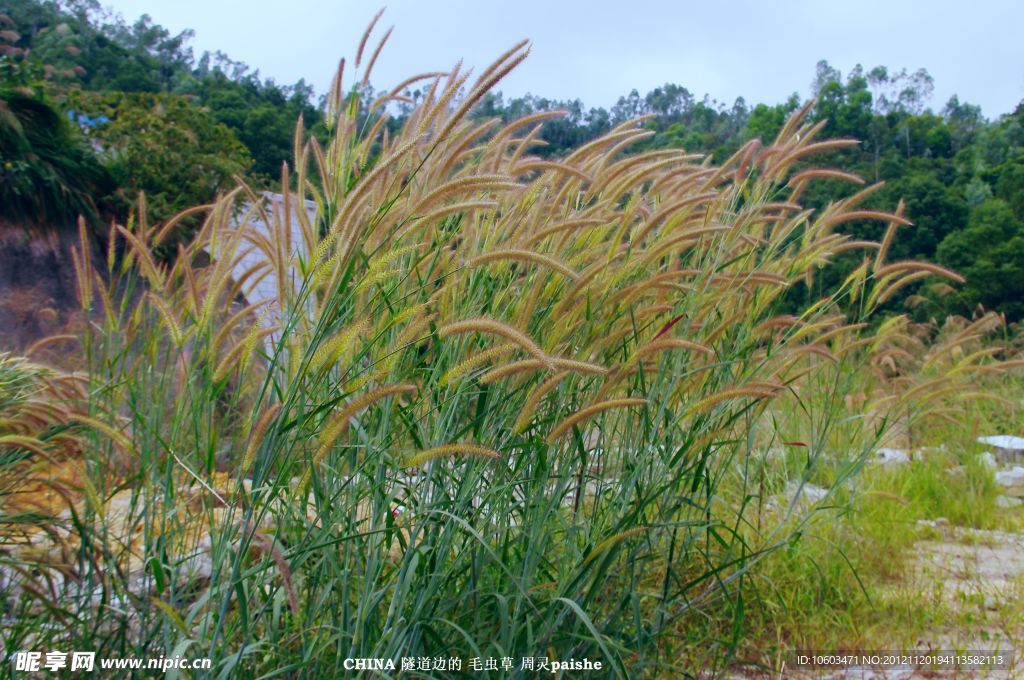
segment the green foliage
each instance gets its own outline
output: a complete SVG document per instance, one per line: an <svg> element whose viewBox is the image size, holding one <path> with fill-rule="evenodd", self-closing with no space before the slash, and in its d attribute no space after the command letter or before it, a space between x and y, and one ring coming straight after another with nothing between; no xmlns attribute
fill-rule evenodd
<svg viewBox="0 0 1024 680"><path fill-rule="evenodd" d="M879 201L903 198L906 204L906 215L915 224L901 231L900 238L893 244L892 253L896 259L915 258L932 260L939 245L949 234L962 230L967 221L967 205L963 197L953 188L947 187L930 172L911 172L888 183Z"/></svg>
<svg viewBox="0 0 1024 680"><path fill-rule="evenodd" d="M308 126L316 127L322 120L321 112L311 105L312 89L302 81L291 87L276 86L272 82L262 83L255 77L230 78L220 68L204 71L200 68L197 76L182 87L184 91L196 96L214 119L230 128L249 151L253 159L252 171L263 178L264 182L279 180L282 164L292 155L295 121L301 116Z"/></svg>
<svg viewBox="0 0 1024 680"><path fill-rule="evenodd" d="M21 56L39 65L50 87L63 99L78 90L100 93L143 93L187 96L194 104L204 107L214 120L227 126L246 147L253 160L251 170L261 176L260 184L271 184L280 177L281 164L291 156L295 120L301 115L312 130L322 121L322 113L312 104L312 89L302 81L292 86L279 86L220 54L204 54L197 62L187 44L193 33L189 31L173 34L144 15L130 25L101 11L98 3L87 0L69 3L43 2L39 0L13 0L7 12L18 37L13 46ZM172 201L175 205L190 203L185 199Z"/></svg>
<svg viewBox="0 0 1024 680"><path fill-rule="evenodd" d="M868 82L859 70L852 73L845 84L839 79L839 73L823 61L818 64L815 86L815 95L817 99L815 114L818 119L827 121L825 129L826 136L837 136L863 138L862 132L868 130L872 117L872 96L868 88Z"/></svg>
<svg viewBox="0 0 1024 680"><path fill-rule="evenodd" d="M6 56L0 56L0 215L8 220L65 227L73 224L80 214L92 222L98 215L95 197L104 195L112 189L110 177L65 117L60 114L30 72Z"/></svg>
<svg viewBox="0 0 1024 680"><path fill-rule="evenodd" d="M783 104L772 106L765 104L758 104L751 111L746 123L743 135L746 139L758 139L767 140L774 139L782 128L786 120L792 112L799 108L799 101L798 96L794 94Z"/></svg>
<svg viewBox="0 0 1024 680"><path fill-rule="evenodd" d="M145 192L150 218L161 221L188 207L212 201L218 191L233 186L234 178L243 174L253 161L248 152L228 127L218 122L205 110L178 95L112 92L101 95L77 93L68 98L67 104L82 122L82 129L96 147L119 187L116 199L123 215L134 205L140 192Z"/></svg>
<svg viewBox="0 0 1024 680"><path fill-rule="evenodd" d="M183 46L191 36L190 30L173 37L164 27L156 26L146 14L130 27L119 19L108 23L97 2L89 0L62 3L33 0L9 0L9 6L5 10L20 35L16 45L30 54L33 60L43 65L49 80L64 87L79 86L95 91L112 90L135 92L156 92L170 89L174 80L188 65L192 54Z"/></svg>
<svg viewBox="0 0 1024 680"><path fill-rule="evenodd" d="M1024 318L1024 298L1020 295L1024 288L1024 221L1012 210L1007 202L998 197L986 201L973 209L966 228L950 234L942 243L938 250L938 261L963 273L968 280L955 296L955 300L969 309L979 305L992 309L999 309L1013 319Z"/></svg>

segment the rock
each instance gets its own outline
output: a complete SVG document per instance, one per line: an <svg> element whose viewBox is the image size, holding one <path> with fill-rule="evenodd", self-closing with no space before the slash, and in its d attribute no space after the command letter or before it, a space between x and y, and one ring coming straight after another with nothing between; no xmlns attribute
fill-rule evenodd
<svg viewBox="0 0 1024 680"><path fill-rule="evenodd" d="M1015 466L1012 468L998 471L995 475L995 482L1002 487L1005 495L1019 498L1024 497L1024 467L1020 466Z"/></svg>
<svg viewBox="0 0 1024 680"><path fill-rule="evenodd" d="M58 229L29 227L0 220L0 350L20 354L37 341L53 335L75 335L88 325L89 319L81 309L77 295L75 270L72 261L72 249L80 246L78 233L75 227ZM76 342L62 340L33 355L33 360L70 370L83 370L86 365L84 353ZM91 255L96 271L105 278L107 271L103 250L94 242Z"/></svg>
<svg viewBox="0 0 1024 680"><path fill-rule="evenodd" d="M1001 495L996 498L995 503L998 508L1009 509L1021 506L1024 502L1019 498L1010 497L1010 496Z"/></svg>
<svg viewBox="0 0 1024 680"><path fill-rule="evenodd" d="M951 524L949 522L945 517L940 517L933 520L918 520L917 524L923 526L927 526L932 528L947 527Z"/></svg>
<svg viewBox="0 0 1024 680"><path fill-rule="evenodd" d="M827 489L808 483L801 484L797 479L787 484L783 493L786 500L788 500L796 498L798 504L808 503L813 504L822 500L830 493Z"/></svg>
<svg viewBox="0 0 1024 680"><path fill-rule="evenodd" d="M910 458L915 461L922 460L929 456L943 454L947 451L946 444L941 444L936 447L920 447L913 450L910 454Z"/></svg>
<svg viewBox="0 0 1024 680"><path fill-rule="evenodd" d="M874 456L868 461L884 465L888 465L908 463L910 459L908 452L902 449L892 448L880 448L876 450Z"/></svg>
<svg viewBox="0 0 1024 680"><path fill-rule="evenodd" d="M791 480L782 491L775 494L768 499L765 506L766 510L773 513L782 513L787 515L793 512L800 514L808 512L818 503L827 497L830 490L808 483L803 483L799 480Z"/></svg>
<svg viewBox="0 0 1024 680"><path fill-rule="evenodd" d="M980 437L976 440L994 448L996 457L1004 461L1010 462L1024 459L1024 438L1015 436L1003 435Z"/></svg>
<svg viewBox="0 0 1024 680"><path fill-rule="evenodd" d="M990 445L999 448L1018 451L1024 451L1024 438L1006 435L997 435L995 436L979 437L978 442Z"/></svg>

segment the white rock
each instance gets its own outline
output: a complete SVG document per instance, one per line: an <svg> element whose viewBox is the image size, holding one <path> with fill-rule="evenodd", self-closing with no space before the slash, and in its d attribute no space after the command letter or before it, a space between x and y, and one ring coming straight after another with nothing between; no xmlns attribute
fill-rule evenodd
<svg viewBox="0 0 1024 680"><path fill-rule="evenodd" d="M1015 463L1024 460L1024 438L1014 436L1002 435L997 436L979 437L978 441L993 447L995 457L1003 462Z"/></svg>
<svg viewBox="0 0 1024 680"><path fill-rule="evenodd" d="M910 459L909 454L904 449L890 448L880 448L876 450L875 454L870 460L873 462L885 465L909 463Z"/></svg>
<svg viewBox="0 0 1024 680"><path fill-rule="evenodd" d="M977 441L984 444L1009 451L1013 451L1024 452L1024 438L1020 437L1005 435L998 435L994 436L979 437Z"/></svg>
<svg viewBox="0 0 1024 680"><path fill-rule="evenodd" d="M1024 484L1024 467L1020 466L1014 466L1014 467L996 472L995 477L995 481L1002 486L1012 486L1020 484Z"/></svg>
<svg viewBox="0 0 1024 680"><path fill-rule="evenodd" d="M1003 495L1001 495L996 498L995 503L997 507L1007 509L1018 507L1024 503L1021 499Z"/></svg>
<svg viewBox="0 0 1024 680"><path fill-rule="evenodd" d="M828 490L824 488L808 483L804 483L801 488L800 482L795 480L788 483L783 494L789 499L799 496L798 503L816 503L824 499L828 494Z"/></svg>
<svg viewBox="0 0 1024 680"><path fill-rule="evenodd" d="M1004 487L1006 495L1018 497L1024 496L1024 467L1020 466L1014 466L1014 467L996 472L995 477L995 482L1000 486Z"/></svg>
<svg viewBox="0 0 1024 680"><path fill-rule="evenodd" d="M998 467L997 461L991 451L986 451L979 454L978 459L979 462L987 467L994 469L994 468Z"/></svg>

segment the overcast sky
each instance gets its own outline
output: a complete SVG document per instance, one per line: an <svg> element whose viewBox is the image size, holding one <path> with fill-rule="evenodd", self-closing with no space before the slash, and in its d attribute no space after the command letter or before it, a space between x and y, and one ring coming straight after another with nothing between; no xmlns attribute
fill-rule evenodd
<svg viewBox="0 0 1024 680"><path fill-rule="evenodd" d="M749 104L782 102L792 91L808 97L817 61L824 58L845 74L858 62L869 68L882 64L891 70L927 68L936 83L930 106L939 110L952 94L980 106L988 118L1012 111L1024 97L1024 3L1013 0L783 0L779 1L603 0L517 0L513 2L454 0L389 0L377 34L393 24L396 28L374 71L373 84L382 90L417 72L448 69L460 58L478 73L507 48L524 37L532 41L531 57L497 87L509 97L530 93L558 99L580 98L588 106L609 106L634 87L642 94L669 81L730 105L741 95ZM353 57L362 31L382 3L342 0L100 0L132 22L143 12L174 32L194 28L193 50L220 50L286 85L304 77L321 95L327 88L340 56Z"/></svg>

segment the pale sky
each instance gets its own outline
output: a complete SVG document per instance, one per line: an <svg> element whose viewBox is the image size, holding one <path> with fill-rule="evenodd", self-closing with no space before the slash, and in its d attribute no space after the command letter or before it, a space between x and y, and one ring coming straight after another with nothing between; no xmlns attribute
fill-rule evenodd
<svg viewBox="0 0 1024 680"><path fill-rule="evenodd" d="M963 101L980 105L988 118L1011 111L1024 99L1024 3L1013 0L791 0L761 1L625 0L519 0L512 2L453 0L390 0L375 34L396 26L370 79L377 89L389 88L413 73L449 69L459 58L478 73L520 38L532 40L531 57L497 87L508 97L531 93L557 99L581 99L585 105L609 107L635 87L641 94L667 82L679 83L698 97L706 94L728 105L741 95L749 104L782 102L794 91L807 98L818 59L825 59L845 74L857 63L896 70L926 68L936 81L930 106L938 111L954 92ZM327 89L340 56L353 57L366 24L384 3L346 0L100 0L132 22L143 12L175 33L190 27L196 31L191 45L197 54L218 49L284 85L304 77L321 95Z"/></svg>

